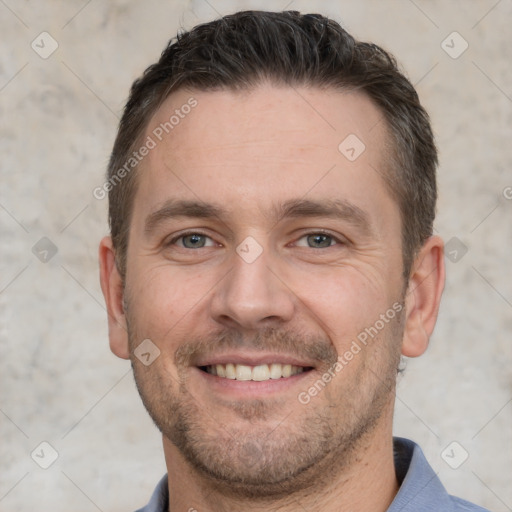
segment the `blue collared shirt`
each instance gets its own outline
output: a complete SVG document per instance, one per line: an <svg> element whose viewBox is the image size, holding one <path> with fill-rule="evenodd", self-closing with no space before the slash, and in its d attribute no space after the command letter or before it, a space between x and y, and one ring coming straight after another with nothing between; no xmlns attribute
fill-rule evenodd
<svg viewBox="0 0 512 512"><path fill-rule="evenodd" d="M400 483L400 489L386 512L490 512L485 509L461 499L448 494L426 459L420 447L412 441L402 438L394 438L395 466L397 478ZM149 503L137 512L167 512L169 505L168 483L166 474L157 486Z"/></svg>

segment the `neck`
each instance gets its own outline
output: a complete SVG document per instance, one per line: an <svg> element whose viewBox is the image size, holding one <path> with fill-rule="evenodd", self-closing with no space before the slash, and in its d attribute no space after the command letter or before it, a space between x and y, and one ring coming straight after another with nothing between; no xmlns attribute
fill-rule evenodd
<svg viewBox="0 0 512 512"><path fill-rule="evenodd" d="M235 510L243 510L249 512L276 511L283 512L296 511L298 507L309 511L336 512L354 510L361 512L383 512L387 510L399 489L395 474L391 426L385 429L377 428L361 442L349 465L336 465L335 458L326 469L321 483L315 481L307 490L295 493L284 498L273 499L243 500L223 491L218 484L214 485L195 471L172 444L164 437L164 448L168 473L170 504L169 512L225 512Z"/></svg>

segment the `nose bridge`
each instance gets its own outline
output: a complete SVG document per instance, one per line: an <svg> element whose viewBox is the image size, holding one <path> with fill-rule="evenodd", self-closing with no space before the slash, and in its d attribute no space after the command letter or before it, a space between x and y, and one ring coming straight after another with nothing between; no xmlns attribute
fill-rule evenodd
<svg viewBox="0 0 512 512"><path fill-rule="evenodd" d="M272 266L273 260L269 250L265 249L248 236L237 248L231 256L230 263L231 269L219 286L214 295L212 306L212 316L220 323L236 323L240 327L251 329L266 326L270 323L280 324L287 321L293 316L294 304L293 295L290 291L275 274Z"/></svg>

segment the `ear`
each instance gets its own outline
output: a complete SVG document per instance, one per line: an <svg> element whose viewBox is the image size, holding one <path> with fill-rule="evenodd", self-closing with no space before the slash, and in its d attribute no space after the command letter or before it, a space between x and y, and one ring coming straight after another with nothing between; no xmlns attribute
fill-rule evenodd
<svg viewBox="0 0 512 512"><path fill-rule="evenodd" d="M100 278L101 288L107 305L110 348L114 354L123 359L129 359L130 354L126 321L123 304L123 282L115 261L115 253L111 238L107 236L101 240L99 248Z"/></svg>
<svg viewBox="0 0 512 512"><path fill-rule="evenodd" d="M437 236L432 236L425 242L413 263L408 285L405 301L406 315L403 341L402 346L402 355L409 357L416 357L422 355L428 347L428 343L436 322L442 293L445 281L445 269L443 251L443 240Z"/></svg>

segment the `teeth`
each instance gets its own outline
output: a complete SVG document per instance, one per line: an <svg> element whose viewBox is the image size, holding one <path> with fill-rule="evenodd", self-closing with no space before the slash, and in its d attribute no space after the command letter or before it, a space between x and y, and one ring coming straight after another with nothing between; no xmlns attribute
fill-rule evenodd
<svg viewBox="0 0 512 512"><path fill-rule="evenodd" d="M274 363L270 365L270 378L273 379L277 379L281 378L282 374L282 366L283 365Z"/></svg>
<svg viewBox="0 0 512 512"><path fill-rule="evenodd" d="M211 374L223 378L234 379L242 381L265 381L271 379L287 378L305 371L303 367L286 364L273 363L269 365L265 364L252 367L245 365L229 363L225 365L222 364L210 365L206 367L206 371Z"/></svg>
<svg viewBox="0 0 512 512"><path fill-rule="evenodd" d="M236 380L240 380L247 381L252 379L252 369L250 366L240 365L236 365L235 370L236 368Z"/></svg>
<svg viewBox="0 0 512 512"><path fill-rule="evenodd" d="M270 371L268 365L264 364L266 365L262 365L256 366L252 369L252 380L257 381L262 381L269 380L270 376Z"/></svg>
<svg viewBox="0 0 512 512"><path fill-rule="evenodd" d="M225 366L225 370L226 376L228 379L236 379L236 376L235 365L234 365L230 363ZM220 365L218 366L222 366L224 365Z"/></svg>
<svg viewBox="0 0 512 512"><path fill-rule="evenodd" d="M286 378L291 376L291 365L284 365L282 368L282 376Z"/></svg>

